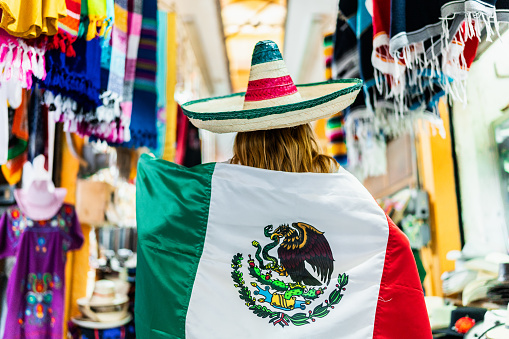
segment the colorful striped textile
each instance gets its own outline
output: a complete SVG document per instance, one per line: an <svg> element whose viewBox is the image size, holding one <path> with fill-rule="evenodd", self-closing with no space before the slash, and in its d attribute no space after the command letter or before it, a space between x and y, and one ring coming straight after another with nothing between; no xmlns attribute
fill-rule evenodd
<svg viewBox="0 0 509 339"><path fill-rule="evenodd" d="M344 120L344 114L341 112L328 118L326 125L326 135L329 140L328 147L328 154L334 157L335 160L342 166L346 166L347 162L347 155L345 139L345 131L343 126ZM334 51L333 52L334 40L334 33L324 35L324 52L326 69L325 76L327 80L332 80L332 62Z"/></svg>
<svg viewBox="0 0 509 339"><path fill-rule="evenodd" d="M133 108L130 127L131 140L127 145L136 147L145 146L152 148L157 148L157 131L156 126L157 104L156 78L157 68L157 0L144 0L142 13L143 17L135 73L133 99Z"/></svg>
<svg viewBox="0 0 509 339"><path fill-rule="evenodd" d="M344 119L344 114L340 112L327 120L326 129L326 135L329 140L328 153L333 156L336 161L342 166L347 166L347 147L345 138Z"/></svg>
<svg viewBox="0 0 509 339"><path fill-rule="evenodd" d="M244 101L243 109L250 109L261 108L294 103L301 101L301 97L287 69L277 45L277 44L271 41L264 41L257 43L253 52L249 82Z"/></svg>
<svg viewBox="0 0 509 339"><path fill-rule="evenodd" d="M157 22L158 27L157 44L157 62L156 85L158 101L157 102L157 120L156 122L158 139L157 140L157 147L151 151L159 158L163 155L166 136L166 118L167 82L167 68L168 48L167 50L168 23L167 12L162 11L158 11Z"/></svg>
<svg viewBox="0 0 509 339"><path fill-rule="evenodd" d="M333 33L329 33L324 36L324 46L325 66L326 64L325 72L325 76L326 80L332 80L332 68L333 46Z"/></svg>
<svg viewBox="0 0 509 339"><path fill-rule="evenodd" d="M127 0L127 7L128 11L127 22L127 44L125 64L124 81L122 100L121 106L122 112L120 132L119 142L129 141L131 139L129 127L131 119L133 92L136 66L142 21L142 12L143 0Z"/></svg>
<svg viewBox="0 0 509 339"><path fill-rule="evenodd" d="M66 53L67 56L72 57L76 55L72 44L77 39L79 30L81 9L81 0L66 0L67 16L58 20L58 33L49 39L48 48L51 49L60 49L61 53Z"/></svg>

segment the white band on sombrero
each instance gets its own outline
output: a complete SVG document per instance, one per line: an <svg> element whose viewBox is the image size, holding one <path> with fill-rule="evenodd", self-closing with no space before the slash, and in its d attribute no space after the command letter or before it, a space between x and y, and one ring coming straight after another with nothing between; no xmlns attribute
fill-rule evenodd
<svg viewBox="0 0 509 339"><path fill-rule="evenodd" d="M183 110L190 120L196 127L219 133L235 132L272 129L297 126L338 113L353 103L362 86L362 81L358 79L346 79L296 86L288 72L277 45L272 41L257 42L253 52L249 81L247 91L226 96L192 101L182 105Z"/></svg>

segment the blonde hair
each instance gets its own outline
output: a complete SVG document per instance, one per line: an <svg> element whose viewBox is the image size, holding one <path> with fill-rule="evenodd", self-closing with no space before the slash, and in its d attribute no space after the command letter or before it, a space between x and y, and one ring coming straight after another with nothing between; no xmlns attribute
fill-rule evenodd
<svg viewBox="0 0 509 339"><path fill-rule="evenodd" d="M287 128L246 132L239 132L235 139L233 150L234 155L230 163L272 170L291 172L305 172L328 173L334 172L340 167L333 157L320 153L314 132L309 124Z"/></svg>

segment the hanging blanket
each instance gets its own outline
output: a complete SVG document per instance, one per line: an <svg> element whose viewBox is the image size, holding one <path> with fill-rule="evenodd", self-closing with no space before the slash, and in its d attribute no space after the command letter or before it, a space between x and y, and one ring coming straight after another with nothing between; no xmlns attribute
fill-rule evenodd
<svg viewBox="0 0 509 339"><path fill-rule="evenodd" d="M129 141L131 138L129 129L131 120L133 92L136 69L136 63L138 52L142 22L142 14L143 0L127 0L128 17L127 24L127 45L125 65L125 73L122 100L121 106L122 112L120 131L119 142Z"/></svg>
<svg viewBox="0 0 509 339"><path fill-rule="evenodd" d="M46 51L46 65L47 75L44 81L42 81L42 86L50 90L56 94L62 94L62 96L68 97L80 103L86 111L93 111L101 104L100 97L100 66L101 50L98 38L88 41L83 38L79 38L73 45L76 52L76 57L69 57L57 50Z"/></svg>
<svg viewBox="0 0 509 339"><path fill-rule="evenodd" d="M208 163L188 169L176 164L142 155L139 163L136 192L137 200L138 257L135 313L137 336L141 338L302 338L383 339L431 339L432 335L416 266L407 238L385 214L365 188L349 173L342 168L337 174L291 173L272 171L237 165Z"/></svg>
<svg viewBox="0 0 509 339"><path fill-rule="evenodd" d="M157 131L156 126L157 104L156 78L157 68L157 0L144 0L143 5L143 18L136 64L131 123L129 128L130 130L131 140L127 145L137 147L146 146L150 148L157 148Z"/></svg>
<svg viewBox="0 0 509 339"><path fill-rule="evenodd" d="M40 40L25 40L13 37L8 34L4 31L0 29L0 81L3 82L11 80L21 85L22 88L32 88L33 76L38 79L42 79L46 78L45 59L44 57L46 49L46 44Z"/></svg>
<svg viewBox="0 0 509 339"><path fill-rule="evenodd" d="M58 24L58 33L49 40L48 48L59 49L62 53L66 53L67 56L71 57L76 55L72 45L78 36L80 22L81 6L81 0L66 0L67 16L59 19Z"/></svg>

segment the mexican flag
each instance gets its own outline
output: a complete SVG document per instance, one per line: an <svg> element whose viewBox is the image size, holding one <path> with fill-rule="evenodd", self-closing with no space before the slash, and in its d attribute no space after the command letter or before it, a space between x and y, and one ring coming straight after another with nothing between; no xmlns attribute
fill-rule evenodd
<svg viewBox="0 0 509 339"><path fill-rule="evenodd" d="M143 155L138 166L137 191L138 257L135 314L137 337L142 338L337 338L366 339L431 338L431 332L416 266L407 239L384 213L364 187L344 169L335 174L288 173L220 163L211 163L188 168Z"/></svg>

